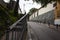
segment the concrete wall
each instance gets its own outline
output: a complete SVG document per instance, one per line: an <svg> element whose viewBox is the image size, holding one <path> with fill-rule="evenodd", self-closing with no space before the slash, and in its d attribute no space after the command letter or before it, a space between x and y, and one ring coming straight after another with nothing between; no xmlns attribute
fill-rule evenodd
<svg viewBox="0 0 60 40"><path fill-rule="evenodd" d="M54 24L54 9L56 8L53 8L53 2L52 4L48 4L47 7L43 8L38 11L34 13L30 16L30 20L35 21L36 21L40 22L45 23L43 22L48 23L50 22L50 24ZM38 12L38 16L37 14ZM35 14L35 15L34 16L34 14Z"/></svg>
<svg viewBox="0 0 60 40"><path fill-rule="evenodd" d="M53 6L53 2L52 4L48 4L47 7L45 7L36 12L32 14L30 17L30 21L32 19L34 18L32 17L31 16L34 16L33 14L35 14L35 16L36 17L39 15L41 15L45 13L54 9ZM38 11L38 15L37 14Z"/></svg>
<svg viewBox="0 0 60 40"><path fill-rule="evenodd" d="M46 23L49 24L47 23L54 24L54 10L50 10L52 11L46 12L46 13L33 18L34 19L30 19L33 21L42 22L42 23Z"/></svg>

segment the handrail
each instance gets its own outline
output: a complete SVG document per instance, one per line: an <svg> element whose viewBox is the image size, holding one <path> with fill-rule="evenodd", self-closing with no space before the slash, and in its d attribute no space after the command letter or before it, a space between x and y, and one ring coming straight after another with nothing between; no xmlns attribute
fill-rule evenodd
<svg viewBox="0 0 60 40"><path fill-rule="evenodd" d="M25 14L24 16L20 18L20 19L10 26L10 30L15 27L17 23L24 19L28 14Z"/></svg>
<svg viewBox="0 0 60 40"><path fill-rule="evenodd" d="M13 35L13 32L15 32L15 34L16 34L15 37L16 37L16 35L20 35L20 39L22 40L23 39L25 40L24 38L24 36L23 36L25 32L27 31L26 29L27 29L27 24L26 25L27 22L26 19L28 14L26 14L20 18L18 21L16 21L15 23L8 27L8 29L5 31L5 34L6 36L4 36L6 38L6 40L9 40L9 37L10 37L10 33L12 33L11 36L13 40L13 37L14 35ZM17 28L18 25L17 24L19 24L20 21L21 23L24 22L22 25L23 26L19 25L20 26L24 28L21 30L21 28ZM16 34L16 32L21 32L21 34ZM2 40L3 37L1 39ZM3 40L5 40L4 38ZM25 22L24 21L25 21ZM26 22L26 23L25 23ZM26 27L25 26L26 26ZM18 30L17 29L18 29ZM20 29L20 30L19 29ZM17 38L18 39L18 38Z"/></svg>
<svg viewBox="0 0 60 40"><path fill-rule="evenodd" d="M4 36L5 35L4 37L6 38L3 40L9 40L10 34L11 32L12 34L11 36L13 40L13 35L14 37L13 32L15 32L15 33L19 31L20 32L21 32L21 39L21 40L25 37L23 37L25 31L26 33L27 27L27 23L26 19L28 15L29 14L26 14L23 16L18 20L10 26L9 26L5 32ZM20 22L23 23L22 26L20 25L16 25L20 23ZM21 27L20 26L23 27L22 31L21 28L17 28L17 26ZM16 35L20 35L20 34L16 34ZM15 28L16 28L16 29L15 30ZM17 29L18 29L18 30L17 31ZM20 29L21 30L19 30L19 29ZM17 36L15 36L15 37L16 37ZM18 39L18 38L17 37L17 39Z"/></svg>

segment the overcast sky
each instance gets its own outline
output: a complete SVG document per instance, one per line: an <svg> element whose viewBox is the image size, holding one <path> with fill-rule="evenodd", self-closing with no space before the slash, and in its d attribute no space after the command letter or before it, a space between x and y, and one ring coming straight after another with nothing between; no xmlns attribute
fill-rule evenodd
<svg viewBox="0 0 60 40"><path fill-rule="evenodd" d="M2 0L5 1L7 3L9 3L10 0Z"/></svg>
<svg viewBox="0 0 60 40"><path fill-rule="evenodd" d="M19 0L19 4L23 14L25 10L27 13L28 13L31 8L37 8L41 7L41 5L36 3L32 3L34 2L31 0L27 1L21 0ZM53 6L53 4L49 4L49 5L46 6L48 7L42 8L40 11L39 9L39 14L42 14L49 11L54 9ZM9 0L4 0L5 2L9 2ZM17 0L15 0L15 1L16 1Z"/></svg>
<svg viewBox="0 0 60 40"><path fill-rule="evenodd" d="M36 7L34 8L38 8L42 5L35 3L34 4L32 0L27 1L21 0L20 0L19 5L20 3L20 7L22 10L24 14L24 10L28 13L30 9Z"/></svg>
<svg viewBox="0 0 60 40"><path fill-rule="evenodd" d="M35 3L34 4L32 0L27 1L21 0L19 0L19 4L22 11L24 14L24 10L28 13L30 9L36 7L34 8L38 8L42 5ZM10 0L3 0L8 3L9 3ZM16 1L17 0L15 0L15 1Z"/></svg>

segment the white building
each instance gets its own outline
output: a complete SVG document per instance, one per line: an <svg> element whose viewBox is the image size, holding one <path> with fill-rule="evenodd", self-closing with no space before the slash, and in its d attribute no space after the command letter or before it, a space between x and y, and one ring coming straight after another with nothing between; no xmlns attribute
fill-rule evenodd
<svg viewBox="0 0 60 40"><path fill-rule="evenodd" d="M52 4L48 4L47 7L45 7L37 11L31 15L29 19L31 20L32 19L34 18L34 16L37 17L39 15L46 13L46 12L53 10L54 8L53 8L53 3ZM38 12L38 15L37 15L37 12ZM35 15L34 15L35 14Z"/></svg>

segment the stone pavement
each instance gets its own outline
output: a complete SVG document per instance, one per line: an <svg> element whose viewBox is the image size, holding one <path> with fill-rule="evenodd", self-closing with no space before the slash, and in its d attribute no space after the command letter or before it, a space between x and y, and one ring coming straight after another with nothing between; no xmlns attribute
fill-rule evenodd
<svg viewBox="0 0 60 40"><path fill-rule="evenodd" d="M46 24L34 22L28 22L29 26L28 25L30 32L29 31L30 37L30 39L28 40L60 40L60 32L56 30L55 31L55 26L51 25L50 26L50 27ZM52 26L53 26L53 27L52 28Z"/></svg>
<svg viewBox="0 0 60 40"><path fill-rule="evenodd" d="M60 27L58 27L58 30L56 29L56 26L52 25L48 26L48 24L44 24L45 25L48 27L56 31L60 32ZM43 24L43 23L42 23Z"/></svg>

